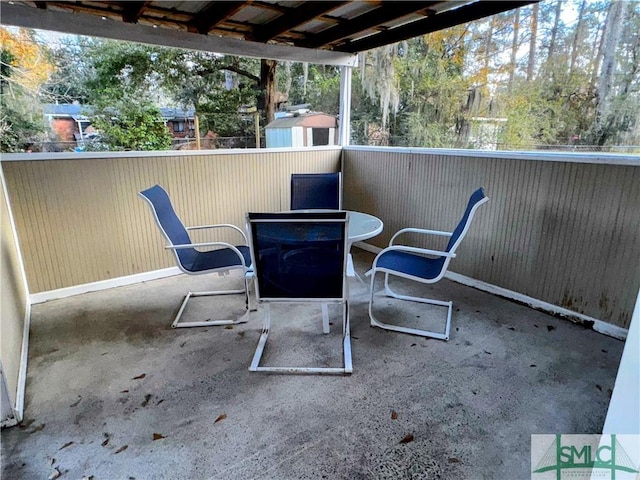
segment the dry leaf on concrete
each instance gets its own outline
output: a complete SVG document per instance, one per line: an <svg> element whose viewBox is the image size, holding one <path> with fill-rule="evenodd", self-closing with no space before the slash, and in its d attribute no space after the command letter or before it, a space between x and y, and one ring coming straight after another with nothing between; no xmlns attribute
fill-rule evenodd
<svg viewBox="0 0 640 480"><path fill-rule="evenodd" d="M414 437L411 433L407 435L398 443L403 444L409 443L413 441L414 441Z"/></svg>
<svg viewBox="0 0 640 480"><path fill-rule="evenodd" d="M57 469L59 468L55 468L51 474L49 475L48 480L52 480L56 479L61 476L61 472Z"/></svg>

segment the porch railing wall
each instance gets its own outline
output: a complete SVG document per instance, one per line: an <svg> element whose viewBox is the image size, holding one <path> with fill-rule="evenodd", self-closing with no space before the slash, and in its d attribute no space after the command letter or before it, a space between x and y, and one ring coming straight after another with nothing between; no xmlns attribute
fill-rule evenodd
<svg viewBox="0 0 640 480"><path fill-rule="evenodd" d="M340 148L324 148L303 150L245 150L218 152L166 152L118 154L58 154L6 155L1 161L24 261L30 295L175 266L173 259L163 248L164 242L147 206L138 195L139 191L157 183L165 187L170 195L176 210L186 225L229 223L243 227L245 211L277 211L289 208L290 173L295 172L323 172L338 171L340 167ZM236 243L240 237L229 236L222 239ZM194 241L206 240L195 235Z"/></svg>
<svg viewBox="0 0 640 480"><path fill-rule="evenodd" d="M472 191L483 185L490 200L480 211L450 267L454 272L624 328L628 328L640 282L640 158L609 155L530 153L532 154L359 147L348 147L343 150L344 208L371 213L384 220L384 233L369 242L380 247L386 246L392 234L402 227L411 226L451 231L458 220Z"/></svg>
<svg viewBox="0 0 640 480"><path fill-rule="evenodd" d="M451 268L454 272L627 329L640 283L640 160L636 157L500 153L349 147L343 149L344 207L378 215L385 223L384 233L369 242L383 248L394 231L408 225L447 230L454 226L473 188L484 186L491 201L480 211ZM2 166L24 262L30 295L174 266L147 208L136 192L157 182L166 187L186 224L229 223L243 225L246 210L275 211L289 208L289 173L335 171L340 167L341 150L337 148L112 154L40 154L3 156Z"/></svg>
<svg viewBox="0 0 640 480"><path fill-rule="evenodd" d="M17 409L19 413L21 408L19 394L19 387L21 379L21 362L23 355L25 320L28 313L27 298L27 293L20 263L20 253L13 226L4 186L4 182L0 182L0 283L1 287L0 292L0 349L1 381L5 381L9 395L9 404L3 404L0 422L6 421L12 409Z"/></svg>

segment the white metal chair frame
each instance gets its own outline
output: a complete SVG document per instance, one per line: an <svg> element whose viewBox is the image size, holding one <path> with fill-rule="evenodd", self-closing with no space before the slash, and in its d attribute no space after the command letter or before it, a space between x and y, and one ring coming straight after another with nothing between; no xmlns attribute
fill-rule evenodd
<svg viewBox="0 0 640 480"><path fill-rule="evenodd" d="M212 291L203 291L195 292L189 291L185 297L177 314L172 324L172 328L197 327L231 325L245 323L248 321L247 317L251 309L249 302L250 284L252 277L252 271L245 265L244 258L240 251L234 245L224 242L206 242L182 245L166 245L165 249L172 250L176 258L179 269L185 273L191 275L197 275L217 272L221 275L228 274L229 270L242 268L244 285L244 289L236 289ZM245 313L237 319L227 319L211 321L202 321L184 322L180 323L180 320L190 298L197 297L236 294L241 294L242 292L245 296ZM184 269L177 255L177 250L183 248L206 248L209 247L224 247L229 248L235 252L241 260L242 265L237 267L224 267L198 272L191 272ZM245 233L239 228L231 224L216 224L209 225L186 227L186 231L221 228L230 228L239 232L242 236L245 243L248 243ZM164 234L164 229L158 224ZM166 232L164 236L168 239Z"/></svg>
<svg viewBox="0 0 640 480"><path fill-rule="evenodd" d="M252 271L247 267L243 256L236 246L222 241L184 244L175 245L159 220L154 204L141 191L140 196L150 205L155 221L168 243L164 248L173 252L179 269L184 273L190 275L198 275L218 272L220 276L226 274L231 270L242 269L243 275L244 288L227 290L188 292L183 301L171 325L172 328L200 327L230 325L244 323L248 321L247 317L250 311L249 299L250 283L252 276ZM245 294L245 312L238 319L225 319L210 321L179 322L190 299L195 297L237 294ZM177 252L181 249L206 248L209 247L223 247L228 248L238 255L241 265L229 266L198 271L190 271L184 268ZM187 227L183 227L188 231L211 229L229 228L239 233L247 245L247 238L244 232L236 226L231 224L213 224Z"/></svg>
<svg viewBox="0 0 640 480"><path fill-rule="evenodd" d="M255 293L259 304L264 307L263 328L249 370L253 372L265 372L289 374L336 374L340 375L351 374L353 370L352 363L348 298L348 282L346 277L348 248L348 215L342 220L319 220L310 214L309 218L290 220L283 219L273 220L250 220L247 213L247 229L251 233L253 222L328 222L335 223L344 222L344 243L343 248L344 255L342 269L342 295L341 299L333 298L274 298L261 296L257 270L258 266L255 256L255 249L253 243L253 235L250 235L251 254L253 267L256 271ZM323 322L322 329L324 334L330 333L328 314L328 304L338 304L342 306L342 335L343 367L297 367L275 366L261 366L260 364L271 327L270 303L317 303L321 304Z"/></svg>
<svg viewBox="0 0 640 480"><path fill-rule="evenodd" d="M400 230L393 235L388 246L378 253L370 269L364 276L371 276L369 310L370 322L371 326L377 327L393 331L444 340L449 340L453 302L406 295L400 294L392 290L389 284L389 276L392 275L427 284L436 283L444 277L451 259L456 257L456 250L470 227L474 215L478 207L490 199L485 196L472 207L463 230L456 241L448 251L444 251L401 245L394 245L394 241L402 234L409 233L427 234L440 236L451 237L454 232L450 232L416 228L405 228ZM378 271L385 273L384 282L385 294L390 297L402 300L447 307L447 315L444 333L436 332L386 323L376 318L373 312L375 275ZM425 256L430 256L446 257L438 275L430 279L419 277L394 270L377 266L378 260L383 253L394 250Z"/></svg>

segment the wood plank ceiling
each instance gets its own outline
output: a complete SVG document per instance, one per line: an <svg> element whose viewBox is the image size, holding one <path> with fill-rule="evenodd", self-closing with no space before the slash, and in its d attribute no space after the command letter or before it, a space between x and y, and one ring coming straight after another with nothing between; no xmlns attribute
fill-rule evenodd
<svg viewBox="0 0 640 480"><path fill-rule="evenodd" d="M276 44L349 53L355 53L400 41L530 4L536 1L386 1L293 1L259 0L235 1L45 1L25 2L1 0L12 5L21 5L43 10L68 12L101 17L128 23L178 30L218 37L229 37L266 44Z"/></svg>

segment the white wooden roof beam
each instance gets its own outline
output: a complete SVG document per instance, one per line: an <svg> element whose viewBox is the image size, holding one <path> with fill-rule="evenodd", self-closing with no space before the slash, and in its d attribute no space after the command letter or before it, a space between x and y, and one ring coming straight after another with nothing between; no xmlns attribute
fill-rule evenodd
<svg viewBox="0 0 640 480"><path fill-rule="evenodd" d="M341 66L357 66L357 55L346 53L296 47L284 45L266 44L225 37L204 35L166 28L126 23L87 14L79 14L20 6L2 2L0 14L1 24L35 29L39 29L71 34L82 35L193 50L259 58Z"/></svg>

